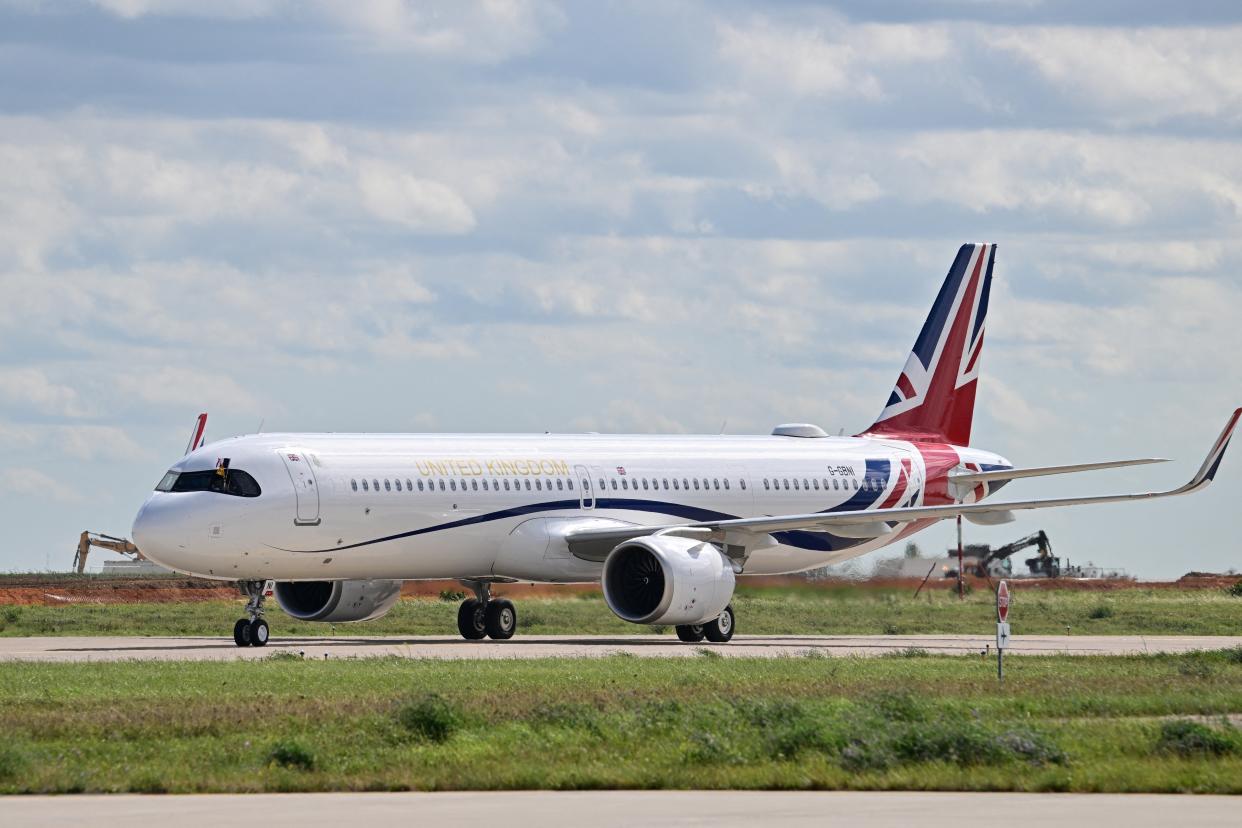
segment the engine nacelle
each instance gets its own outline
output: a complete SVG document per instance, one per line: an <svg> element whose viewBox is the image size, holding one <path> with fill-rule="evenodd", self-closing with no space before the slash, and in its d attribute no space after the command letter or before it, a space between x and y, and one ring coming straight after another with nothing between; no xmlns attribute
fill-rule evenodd
<svg viewBox="0 0 1242 828"><path fill-rule="evenodd" d="M719 616L731 600L735 585L735 575L730 561L716 546L696 539L666 535L654 535L626 541L614 548L605 561L602 578L603 593L610 609L623 620L641 624L703 624Z"/></svg>
<svg viewBox="0 0 1242 828"><path fill-rule="evenodd" d="M282 610L294 618L305 621L328 622L348 622L372 620L383 616L394 606L400 596L402 582L398 580L350 580L346 581L320 581L276 582L274 589L274 595Z"/></svg>

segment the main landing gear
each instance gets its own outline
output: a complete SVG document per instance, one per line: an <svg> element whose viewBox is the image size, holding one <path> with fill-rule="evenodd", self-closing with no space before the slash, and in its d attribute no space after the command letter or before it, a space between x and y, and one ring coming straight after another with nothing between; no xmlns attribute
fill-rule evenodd
<svg viewBox="0 0 1242 828"><path fill-rule="evenodd" d="M263 618L266 580L249 580L239 582L240 591L249 598L245 610L248 617L238 619L234 626L234 640L238 647L254 646L261 647L267 644L269 637L269 630L267 622Z"/></svg>
<svg viewBox="0 0 1242 828"><path fill-rule="evenodd" d="M475 592L476 597L467 599L460 605L458 613L458 626L460 634L467 640L478 640L489 637L495 640L508 640L514 635L517 625L517 615L515 605L506 599L492 599L490 589L490 583L479 581L462 581Z"/></svg>
<svg viewBox="0 0 1242 828"><path fill-rule="evenodd" d="M732 606L728 605L722 613L715 619L705 624L695 625L676 625L676 632L679 639L684 642L691 643L701 642L706 638L709 642L722 643L727 642L733 637L735 626L735 616Z"/></svg>

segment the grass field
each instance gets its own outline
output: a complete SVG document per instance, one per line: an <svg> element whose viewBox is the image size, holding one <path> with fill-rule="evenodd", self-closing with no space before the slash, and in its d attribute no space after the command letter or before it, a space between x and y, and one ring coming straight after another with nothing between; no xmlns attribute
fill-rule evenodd
<svg viewBox="0 0 1242 828"><path fill-rule="evenodd" d="M0 792L340 790L652 787L926 789L1068 791L1184 791L1242 793L1242 737L1228 719L1242 713L1242 650L1172 656L1011 658L1005 687L997 687L992 660L913 655L872 659L638 659L625 657L509 662L426 662L398 659L307 661L287 656L252 662L209 663L5 664L0 674Z"/></svg>
<svg viewBox="0 0 1242 828"><path fill-rule="evenodd" d="M994 620L993 597L988 590L976 590L962 602L945 590L925 592L915 600L908 591L842 588L740 588L735 600L739 632L759 634L866 634L989 633ZM1104 592L1029 590L1016 588L1011 619L1014 634L1238 634L1242 629L1242 599L1219 589L1132 589ZM54 606L0 606L0 635L229 635L243 603L239 600L177 603L69 604ZM610 613L598 593L570 594L563 598L523 598L520 586L508 593L517 602L521 634L648 634L652 629L622 622ZM355 625L329 625L298 622L284 615L269 601L273 636L349 634L455 634L456 600L405 599L381 620Z"/></svg>

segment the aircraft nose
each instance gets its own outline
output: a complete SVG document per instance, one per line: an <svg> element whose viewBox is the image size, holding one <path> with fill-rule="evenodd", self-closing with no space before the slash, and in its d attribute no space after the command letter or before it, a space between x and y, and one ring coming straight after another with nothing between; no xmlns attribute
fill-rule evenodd
<svg viewBox="0 0 1242 828"><path fill-rule="evenodd" d="M185 542L184 533L178 523L176 514L162 493L155 493L148 497L136 516L131 531L131 536L135 544L144 556L160 564L172 563L178 549L183 547Z"/></svg>

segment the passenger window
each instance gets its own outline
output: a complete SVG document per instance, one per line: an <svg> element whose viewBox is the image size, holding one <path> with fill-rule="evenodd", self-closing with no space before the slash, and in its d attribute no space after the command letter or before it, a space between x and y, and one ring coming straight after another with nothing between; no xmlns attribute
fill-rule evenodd
<svg viewBox="0 0 1242 828"><path fill-rule="evenodd" d="M526 481L525 479L525 489L530 492L532 488L531 483L531 482L528 478Z"/></svg>
<svg viewBox="0 0 1242 828"><path fill-rule="evenodd" d="M380 489L380 485L378 479L372 479L372 486L377 493Z"/></svg>
<svg viewBox="0 0 1242 828"><path fill-rule="evenodd" d="M364 491L370 491L367 479L363 479L362 483L362 487Z"/></svg>
<svg viewBox="0 0 1242 828"><path fill-rule="evenodd" d="M742 490L746 490L747 486L745 479L743 478L744 479L740 479L739 483Z"/></svg>
<svg viewBox="0 0 1242 828"><path fill-rule="evenodd" d="M674 490L680 490L681 486L680 485L680 481L678 481L675 477L672 482Z"/></svg>
<svg viewBox="0 0 1242 828"><path fill-rule="evenodd" d="M724 490L728 491L730 488L730 483L729 481L726 477L723 481Z"/></svg>
<svg viewBox="0 0 1242 828"><path fill-rule="evenodd" d="M449 485L450 485L450 489L455 492L457 489L457 484L456 480L450 480Z"/></svg>
<svg viewBox="0 0 1242 828"><path fill-rule="evenodd" d="M394 482L395 489L398 491L402 491L402 485L400 479L396 479Z"/></svg>
<svg viewBox="0 0 1242 828"><path fill-rule="evenodd" d="M574 483L572 479L566 479L566 485L570 491L574 490ZM585 491L589 489L589 481L585 479L583 481L583 490Z"/></svg>
<svg viewBox="0 0 1242 828"><path fill-rule="evenodd" d="M424 489L424 481L420 479L418 482L418 491L423 493Z"/></svg>
<svg viewBox="0 0 1242 828"><path fill-rule="evenodd" d="M813 479L812 482L814 488L817 492L820 488L819 480L817 479Z"/></svg>
<svg viewBox="0 0 1242 828"><path fill-rule="evenodd" d="M358 484L356 479L351 479L351 486L353 491L358 491L359 489Z"/></svg>
<svg viewBox="0 0 1242 828"><path fill-rule="evenodd" d="M783 482L783 486L785 490L789 490L790 488L790 484L789 479L784 479Z"/></svg>
<svg viewBox="0 0 1242 828"><path fill-rule="evenodd" d="M696 478L697 479L693 479L693 487L696 491L699 490L700 486L699 484L699 480Z"/></svg>
<svg viewBox="0 0 1242 828"><path fill-rule="evenodd" d="M644 478L642 480L642 486L644 490L648 490L649 486L648 479Z"/></svg>
<svg viewBox="0 0 1242 828"><path fill-rule="evenodd" d="M832 481L832 483L834 490L839 489L839 484L838 480L834 478Z"/></svg>
<svg viewBox="0 0 1242 828"><path fill-rule="evenodd" d="M853 487L856 492L859 488L859 483L857 479L853 479Z"/></svg>
<svg viewBox="0 0 1242 828"><path fill-rule="evenodd" d="M406 490L412 492L414 489L412 481L408 478L405 480Z"/></svg>
<svg viewBox="0 0 1242 828"><path fill-rule="evenodd" d="M618 489L618 483L616 479L615 478L611 480L611 487L614 491Z"/></svg>
<svg viewBox="0 0 1242 828"><path fill-rule="evenodd" d="M794 490L799 490L799 481L795 478L793 481L793 486Z"/></svg>
<svg viewBox="0 0 1242 828"><path fill-rule="evenodd" d="M720 488L720 483L718 479L713 479L713 489L715 490L719 490Z"/></svg>
<svg viewBox="0 0 1242 828"><path fill-rule="evenodd" d="M563 489L563 480L558 478L556 481L556 483L558 491Z"/></svg>
<svg viewBox="0 0 1242 828"><path fill-rule="evenodd" d="M667 490L671 487L667 478L666 478L664 479L663 480L663 487L666 491Z"/></svg>
<svg viewBox="0 0 1242 828"><path fill-rule="evenodd" d="M770 489L769 480L766 478L764 478L763 482L765 490L769 490Z"/></svg>

